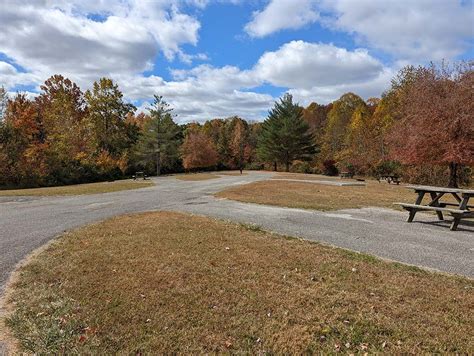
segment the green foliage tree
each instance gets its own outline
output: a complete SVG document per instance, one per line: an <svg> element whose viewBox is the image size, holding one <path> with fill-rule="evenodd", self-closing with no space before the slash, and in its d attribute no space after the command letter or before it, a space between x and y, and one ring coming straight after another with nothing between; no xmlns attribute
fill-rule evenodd
<svg viewBox="0 0 474 356"><path fill-rule="evenodd" d="M174 171L179 170L180 162L180 155L179 148L183 139L183 134L181 129L173 120L172 113L172 109L162 96L155 95L153 105L149 108L150 114L150 119L146 121L141 135L135 147L135 156L142 165L146 167L154 166L158 177L162 171Z"/></svg>
<svg viewBox="0 0 474 356"><path fill-rule="evenodd" d="M303 119L302 108L297 104L293 103L293 97L289 94L285 94L281 100L275 103L274 107L270 110L268 118L264 121L258 144L258 154L262 161L267 162L273 162L276 169L276 163L281 163L285 165L286 172L288 171L293 160L311 160L316 152L316 147L314 143L314 138L307 123Z"/></svg>

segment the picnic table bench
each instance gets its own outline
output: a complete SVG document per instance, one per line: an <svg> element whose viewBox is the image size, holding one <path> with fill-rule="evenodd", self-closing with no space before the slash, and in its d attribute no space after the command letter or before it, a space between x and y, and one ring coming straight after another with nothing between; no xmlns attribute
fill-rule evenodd
<svg viewBox="0 0 474 356"><path fill-rule="evenodd" d="M142 180L147 180L148 177L147 176L143 171L139 171L137 172L133 175L132 176L133 180L137 180L140 176L144 179Z"/></svg>
<svg viewBox="0 0 474 356"><path fill-rule="evenodd" d="M354 174L350 172L345 171L340 173L340 178L353 178Z"/></svg>
<svg viewBox="0 0 474 356"><path fill-rule="evenodd" d="M465 218L474 217L474 206L469 204L470 198L474 197L474 190L448 188L425 186L408 186L407 189L413 189L418 195L414 204L402 203L394 203L401 206L406 210L409 211L407 222L412 222L415 216L418 211L435 211L439 220L444 220L443 213L448 213L454 217L449 230L455 231L457 228L460 221ZM445 202L441 201L441 198L446 195L452 195L458 203ZM431 200L428 204L423 205L422 200L426 194L430 194Z"/></svg>
<svg viewBox="0 0 474 356"><path fill-rule="evenodd" d="M382 175L378 177L379 184L381 180L386 180L390 185L392 182L397 184L398 185L399 185L401 181L399 176L395 175Z"/></svg>

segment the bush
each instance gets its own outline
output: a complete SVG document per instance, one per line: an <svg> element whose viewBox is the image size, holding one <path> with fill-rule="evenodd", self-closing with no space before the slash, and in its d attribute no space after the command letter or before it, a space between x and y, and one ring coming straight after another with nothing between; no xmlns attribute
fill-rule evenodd
<svg viewBox="0 0 474 356"><path fill-rule="evenodd" d="M377 178L384 175L392 175L401 176L402 174L402 166L398 161L394 161L387 160L383 161L380 161L376 166L371 169L370 174L375 177Z"/></svg>
<svg viewBox="0 0 474 356"><path fill-rule="evenodd" d="M245 169L248 170L263 170L264 168L264 164L255 162L253 162L245 165Z"/></svg>
<svg viewBox="0 0 474 356"><path fill-rule="evenodd" d="M300 161L295 161L292 165L290 169L290 172L297 173L312 173L312 169L309 163Z"/></svg>
<svg viewBox="0 0 474 356"><path fill-rule="evenodd" d="M337 167L336 166L336 161L332 160L326 160L323 162L324 170L324 174L328 176L337 176L339 173L339 171Z"/></svg>
<svg viewBox="0 0 474 356"><path fill-rule="evenodd" d="M436 166L426 165L421 166L405 166L402 176L403 180L409 183L416 184L420 184L440 186L447 186L449 181L449 171L448 167L440 165ZM472 167L463 167L458 171L459 179L459 184L462 186L468 186L472 179Z"/></svg>

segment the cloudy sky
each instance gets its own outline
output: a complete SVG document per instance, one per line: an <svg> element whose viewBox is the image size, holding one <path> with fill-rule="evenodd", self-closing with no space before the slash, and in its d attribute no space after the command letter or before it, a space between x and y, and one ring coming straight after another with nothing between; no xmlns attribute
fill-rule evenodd
<svg viewBox="0 0 474 356"><path fill-rule="evenodd" d="M50 0L0 0L0 83L11 92L20 91L35 93L42 82L53 74L59 73L74 80L85 90L99 77L108 76L118 82L127 100L144 109L154 94L162 95L174 106L180 122L238 115L247 119L261 119L279 96L288 91L304 106L312 102L327 103L352 90L363 97L378 96L387 88L394 73L405 64L425 64L431 61L474 59L474 13L472 0L184 0Z"/></svg>

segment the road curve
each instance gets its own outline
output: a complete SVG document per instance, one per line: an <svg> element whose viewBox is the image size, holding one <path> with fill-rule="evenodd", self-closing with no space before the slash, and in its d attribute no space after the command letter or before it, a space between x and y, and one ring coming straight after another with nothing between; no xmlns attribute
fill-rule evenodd
<svg viewBox="0 0 474 356"><path fill-rule="evenodd" d="M18 262L34 250L64 231L117 215L152 210L167 210L193 213L258 225L270 231L316 241L422 267L474 278L474 228L472 224L460 225L460 230L455 232L449 231L447 223L432 223L433 217L422 214L417 214L417 223L405 224L406 214L393 210L376 208L352 209L329 212L294 209L242 203L213 197L214 193L231 186L270 178L272 173L260 172L251 172L243 176L222 176L217 179L201 181L181 181L171 177L155 178L156 186L134 190L92 195L53 197L0 197L0 295L3 291L6 281Z"/></svg>

